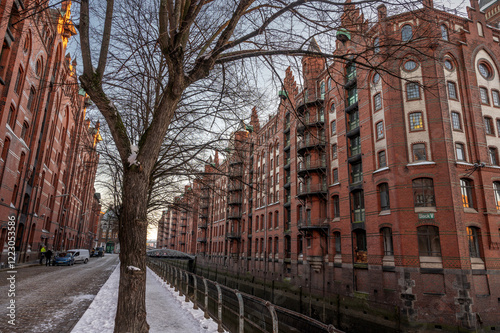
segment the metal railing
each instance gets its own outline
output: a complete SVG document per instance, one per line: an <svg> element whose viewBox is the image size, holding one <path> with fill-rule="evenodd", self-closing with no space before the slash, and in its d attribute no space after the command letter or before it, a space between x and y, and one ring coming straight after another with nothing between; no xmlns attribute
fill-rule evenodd
<svg viewBox="0 0 500 333"><path fill-rule="evenodd" d="M147 257L147 264L156 274L179 292L179 296L185 296L185 302L192 301L194 310L199 308L205 312L205 318L212 318L218 323L218 331L222 332L224 328L230 332L269 332L276 333L280 332L337 333L343 333L332 325L327 325L304 315L273 304L265 300L222 285L174 266L161 259Z"/></svg>

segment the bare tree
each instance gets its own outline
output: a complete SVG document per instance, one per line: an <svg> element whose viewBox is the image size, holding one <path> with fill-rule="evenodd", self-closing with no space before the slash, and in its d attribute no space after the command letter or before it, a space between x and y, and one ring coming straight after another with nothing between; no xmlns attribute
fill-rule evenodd
<svg viewBox="0 0 500 333"><path fill-rule="evenodd" d="M198 0L123 1L116 4L111 0L97 3L81 0L79 29L83 63L83 73L80 77L81 84L105 119L115 146L119 163L114 158L110 163L110 170L120 170L122 178L115 181L120 190L121 208L119 215L121 252L120 283L115 332L147 332L145 301L145 260L148 208L157 205L156 189L170 176L177 177L186 166L185 160L196 161L196 155L206 147L206 143L186 145L189 138L199 136L200 132L195 130L204 118L202 129L214 142L218 139L216 135L227 123L220 123L216 116L225 109L236 110L239 102L229 97L238 89L238 85L230 84L231 79L238 78L240 62L260 56L273 66L277 64L269 57L284 55L289 56L316 55L345 60L345 53L337 55L309 47L312 38L317 36L331 41L340 21L339 17L347 8L347 16L351 8L339 2L323 0L256 0L220 1ZM353 60L365 68L377 68L390 74L381 63L391 61L391 53L374 63L370 46L364 54L356 54ZM343 27L358 33L369 30L369 22L362 18L356 25ZM229 111L225 116L235 121L243 116ZM374 3L360 1L359 6L370 8ZM96 45L92 37L98 36L100 40ZM392 53L398 49L394 43ZM95 22L97 29L90 29Z"/></svg>

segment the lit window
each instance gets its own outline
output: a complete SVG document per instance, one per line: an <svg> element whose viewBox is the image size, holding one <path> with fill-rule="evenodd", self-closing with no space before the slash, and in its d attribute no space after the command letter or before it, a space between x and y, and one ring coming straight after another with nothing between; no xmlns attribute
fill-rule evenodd
<svg viewBox="0 0 500 333"><path fill-rule="evenodd" d="M412 26L410 25L404 25L401 30L401 37L404 42L408 41L412 39Z"/></svg>
<svg viewBox="0 0 500 333"><path fill-rule="evenodd" d="M421 226L417 228L418 239L419 253L420 256L435 256L440 257L441 255L440 240L439 235L439 231L438 227L426 225L425 226Z"/></svg>
<svg viewBox="0 0 500 333"><path fill-rule="evenodd" d="M423 124L422 113L420 112L414 112L410 114L410 129L413 131L418 130L422 130L423 128Z"/></svg>
<svg viewBox="0 0 500 333"><path fill-rule="evenodd" d="M378 154L379 168L387 167L386 166L386 152L384 151L380 151Z"/></svg>
<svg viewBox="0 0 500 333"><path fill-rule="evenodd" d="M382 122L378 122L376 125L377 140L383 139L384 137L384 131L383 122L381 121Z"/></svg>
<svg viewBox="0 0 500 333"><path fill-rule="evenodd" d="M473 186L472 181L468 179L460 179L461 190L463 205L464 208L474 208L473 199L472 195L473 191L472 192Z"/></svg>
<svg viewBox="0 0 500 333"><path fill-rule="evenodd" d="M468 237L469 249L470 257L473 258L480 258L479 236L479 228L475 227L467 227L467 233Z"/></svg>
<svg viewBox="0 0 500 333"><path fill-rule="evenodd" d="M456 88L456 84L453 82L448 82L448 95L450 99L458 99L457 91Z"/></svg>
<svg viewBox="0 0 500 333"><path fill-rule="evenodd" d="M418 83L410 83L408 84L407 85L407 100L411 100L420 99L420 92Z"/></svg>
<svg viewBox="0 0 500 333"><path fill-rule="evenodd" d="M413 160L416 161L427 161L426 152L425 144L421 143L417 143L419 144L413 144Z"/></svg>
<svg viewBox="0 0 500 333"><path fill-rule="evenodd" d="M447 41L449 40L447 27L445 25L441 25L441 35L443 40Z"/></svg>
<svg viewBox="0 0 500 333"><path fill-rule="evenodd" d="M375 111L377 111L381 109L382 108L382 104L381 97L380 93L379 93L374 96L374 103Z"/></svg>
<svg viewBox="0 0 500 333"><path fill-rule="evenodd" d="M488 91L486 88L480 87L480 93L481 103L485 104L489 104Z"/></svg>
<svg viewBox="0 0 500 333"><path fill-rule="evenodd" d="M493 183L495 199L496 209L499 210L500 210L500 182L495 182Z"/></svg>
<svg viewBox="0 0 500 333"><path fill-rule="evenodd" d="M452 125L454 130L459 130L463 129L461 127L460 117L459 113L455 112L452 112Z"/></svg>
<svg viewBox="0 0 500 333"><path fill-rule="evenodd" d="M500 107L500 96L498 91L494 90L492 90L492 95L493 105L497 107Z"/></svg>
<svg viewBox="0 0 500 333"><path fill-rule="evenodd" d="M413 189L414 201L414 207L435 207L433 180L429 178L418 178L413 180L412 185Z"/></svg>
<svg viewBox="0 0 500 333"><path fill-rule="evenodd" d="M465 154L464 145L460 143L456 143L456 152L457 160L464 161L465 161Z"/></svg>

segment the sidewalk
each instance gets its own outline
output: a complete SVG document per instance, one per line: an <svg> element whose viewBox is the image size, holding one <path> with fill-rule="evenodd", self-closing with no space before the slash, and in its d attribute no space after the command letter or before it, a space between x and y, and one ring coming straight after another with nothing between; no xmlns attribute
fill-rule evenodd
<svg viewBox="0 0 500 333"><path fill-rule="evenodd" d="M193 304L190 302L184 302L184 297L179 297L177 292L166 284L153 272L148 268L147 272L146 289L146 299L147 321L150 326L150 332L172 333L185 332L193 333L198 332L217 333L217 324L211 319L205 319L204 314L202 310L193 310ZM114 320L116 311L117 303L119 280L119 264L115 270L96 296L94 300L80 320L73 329L71 333L85 333L89 332L112 333L114 326Z"/></svg>

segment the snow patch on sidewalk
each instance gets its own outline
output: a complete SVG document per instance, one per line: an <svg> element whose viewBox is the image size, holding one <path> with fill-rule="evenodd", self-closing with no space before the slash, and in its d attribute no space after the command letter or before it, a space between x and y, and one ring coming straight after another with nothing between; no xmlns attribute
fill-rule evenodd
<svg viewBox="0 0 500 333"><path fill-rule="evenodd" d="M192 302L185 302L183 297L181 297L158 276L147 267L146 292L146 299L147 321L150 326L150 333L171 333L186 332L217 333L217 323L211 319L205 319L203 311L198 309L194 311ZM94 300L80 320L73 329L71 333L86 333L90 332L113 333L115 316L117 305L120 269L118 265L107 281L95 297Z"/></svg>

